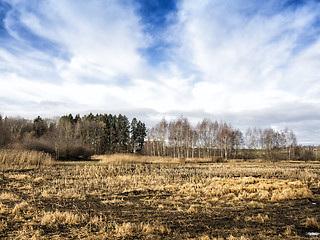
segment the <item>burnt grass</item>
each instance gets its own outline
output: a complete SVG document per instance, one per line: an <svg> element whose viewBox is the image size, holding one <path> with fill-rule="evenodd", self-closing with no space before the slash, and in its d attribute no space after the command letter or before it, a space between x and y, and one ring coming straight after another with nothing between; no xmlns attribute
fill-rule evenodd
<svg viewBox="0 0 320 240"><path fill-rule="evenodd" d="M227 171L211 171L208 164L191 164L187 166L183 164L154 164L109 165L96 166L59 164L47 167L23 169L19 170L8 169L0 171L0 193L9 192L15 195L17 199L7 199L3 197L0 201L4 210L0 211L0 239L47 238L75 239L96 237L103 239L188 239L238 239L310 239L306 232L319 232L319 226L306 226L306 218L315 218L320 222L320 197L319 179L314 178L319 172L319 164L310 165L307 169L290 163L277 165L275 170L265 171L269 166L265 164L250 166L241 165L244 171L237 170L237 166L232 170L232 164L219 164L221 168L231 168ZM236 200L222 196L210 201L212 197L203 197L199 195L190 195L176 191L184 182L193 177L204 178L212 178L237 179L254 176L256 178L274 179L275 183L279 179L294 181L300 181L312 191L312 196L274 201L267 199L255 199L245 198ZM161 232L154 232L150 235L137 232L130 232L122 234L117 234L108 223L115 223L119 225L127 222L138 225L141 223L164 226L168 230ZM70 212L84 217L81 222L73 223L59 223L55 226L40 223L44 214L55 211ZM166 186L158 187L142 178L155 174L163 175ZM108 176L122 176L125 182L110 183L101 181ZM29 207L19 214L13 212L14 207L23 201L27 202ZM101 227L90 222L93 217L97 217L103 222L104 234L101 234ZM130 181L125 180L126 175L138 177L134 187L130 185ZM305 172L315 173L310 177L306 177ZM139 179L146 182L142 185L139 184ZM285 233L289 226L291 233ZM254 168L258 169L254 171L246 171ZM95 167L98 172L95 176ZM154 176L149 179L158 179ZM170 186L175 185L174 190Z"/></svg>

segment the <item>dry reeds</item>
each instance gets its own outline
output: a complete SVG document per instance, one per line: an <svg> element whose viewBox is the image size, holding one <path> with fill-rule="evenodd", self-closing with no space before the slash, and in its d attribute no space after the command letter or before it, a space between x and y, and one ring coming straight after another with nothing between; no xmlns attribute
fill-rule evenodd
<svg viewBox="0 0 320 240"><path fill-rule="evenodd" d="M21 150L3 149L5 150L0 150L0 162L2 166L22 166L20 167L31 166L50 165L53 161L52 157L48 154L47 153L34 151Z"/></svg>
<svg viewBox="0 0 320 240"><path fill-rule="evenodd" d="M154 157L137 155L129 154L115 154L111 155L95 155L91 158L100 160L100 163L149 163L180 163L185 161L182 159L177 159L166 157L167 158L161 157Z"/></svg>
<svg viewBox="0 0 320 240"><path fill-rule="evenodd" d="M100 163L208 163L217 162L217 159L207 158L178 158L166 157L150 156L146 156L130 154L114 154L110 155L96 155L92 156L92 159L95 159L100 160Z"/></svg>

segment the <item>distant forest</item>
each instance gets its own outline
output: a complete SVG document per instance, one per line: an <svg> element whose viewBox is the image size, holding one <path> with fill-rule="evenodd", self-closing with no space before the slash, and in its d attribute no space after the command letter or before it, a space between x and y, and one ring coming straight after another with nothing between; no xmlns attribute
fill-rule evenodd
<svg viewBox="0 0 320 240"><path fill-rule="evenodd" d="M105 154L137 152L142 150L147 132L145 124L134 117L131 122L125 115L98 114L94 115L91 113L82 117L79 115L74 116L71 114L63 116L58 119L42 119L40 116L32 121L21 118L0 118L0 147L6 147L30 150L44 151L53 155L56 159L63 160L75 160L82 159L87 160L94 154Z"/></svg>
<svg viewBox="0 0 320 240"><path fill-rule="evenodd" d="M43 151L52 155L58 160L87 160L94 154L134 153L152 156L180 158L207 158L213 161L222 161L229 158L240 159L253 159L257 158L269 160L314 160L318 158L318 148L302 147L298 145L295 133L287 128L283 130L277 131L271 128L250 128L244 133L225 122L220 122L204 119L193 128L188 119L181 117L175 120L168 121L164 119L149 130L144 123L134 117L131 121L124 115L98 114L94 115L91 113L82 117L78 113L75 117L71 114L54 119L42 119L39 115L34 121L21 118L0 118L0 148L10 148Z"/></svg>
<svg viewBox="0 0 320 240"><path fill-rule="evenodd" d="M164 119L155 126L149 131L145 147L145 151L148 155L161 156L168 156L182 158L218 158L222 159L235 158L247 159L254 158L261 158L273 160L286 159L290 160L297 158L297 140L294 132L288 129L281 131L276 131L271 128L263 129L249 128L244 135L239 129L233 128L229 123L213 121L209 119L205 119L198 123L196 127L192 127L187 118L182 118L168 122Z"/></svg>

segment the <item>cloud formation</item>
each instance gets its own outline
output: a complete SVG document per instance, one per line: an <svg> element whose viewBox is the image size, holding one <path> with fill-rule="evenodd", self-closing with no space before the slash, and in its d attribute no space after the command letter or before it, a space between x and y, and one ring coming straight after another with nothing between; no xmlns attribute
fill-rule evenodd
<svg viewBox="0 0 320 240"><path fill-rule="evenodd" d="M47 117L69 113L87 113L91 111L101 112L124 113L141 118L150 126L163 117L172 118L183 115L196 121L205 117L229 121L236 127L244 129L250 126L267 127L282 127L287 126L296 132L301 143L320 144L319 130L320 90L320 4L316 1L236 1L180 0L156 1L152 4L142 0L130 1L104 0L84 1L38 1L6 0L0 2L0 113L4 115L29 117L33 118L40 114Z"/></svg>

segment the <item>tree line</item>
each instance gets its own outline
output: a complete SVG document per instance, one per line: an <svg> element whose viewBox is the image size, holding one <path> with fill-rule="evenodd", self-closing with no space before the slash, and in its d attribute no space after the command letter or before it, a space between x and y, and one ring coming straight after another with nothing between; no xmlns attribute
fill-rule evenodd
<svg viewBox="0 0 320 240"><path fill-rule="evenodd" d="M53 119L44 119L39 116L34 121L21 118L0 118L0 148L13 148L42 151L52 154L55 158L65 160L88 159L94 154L136 153L153 156L180 158L200 158L227 159L231 158L248 159L258 158L272 160L317 160L320 156L320 148L303 147L298 145L295 133L287 128L278 131L271 128L248 128L244 133L230 124L223 121L213 121L209 119L203 119L196 126L192 126L187 118L182 117L169 121L163 119L153 127L147 130L145 123L135 118L130 121L125 115L97 114L90 114L82 116L69 114Z"/></svg>
<svg viewBox="0 0 320 240"><path fill-rule="evenodd" d="M271 128L262 129L258 128L249 128L244 135L239 129L234 128L229 124L223 121L219 122L208 119L204 119L193 128L188 119L183 117L168 122L165 118L149 130L144 150L147 155L158 156L167 156L181 158L220 158L224 159L233 158L239 158L246 159L251 158L280 159L295 159L297 150L297 139L294 132L288 129L277 131Z"/></svg>
<svg viewBox="0 0 320 240"><path fill-rule="evenodd" d="M78 159L87 159L94 154L104 154L123 153L138 152L142 150L147 133L146 124L135 118L130 121L125 115L99 114L94 115L91 113L82 117L79 114L75 116L71 114L60 117L56 119L44 119L39 116L33 121L21 118L2 118L0 115L0 147L23 148L23 149L43 151L52 154L57 159L67 160Z"/></svg>

